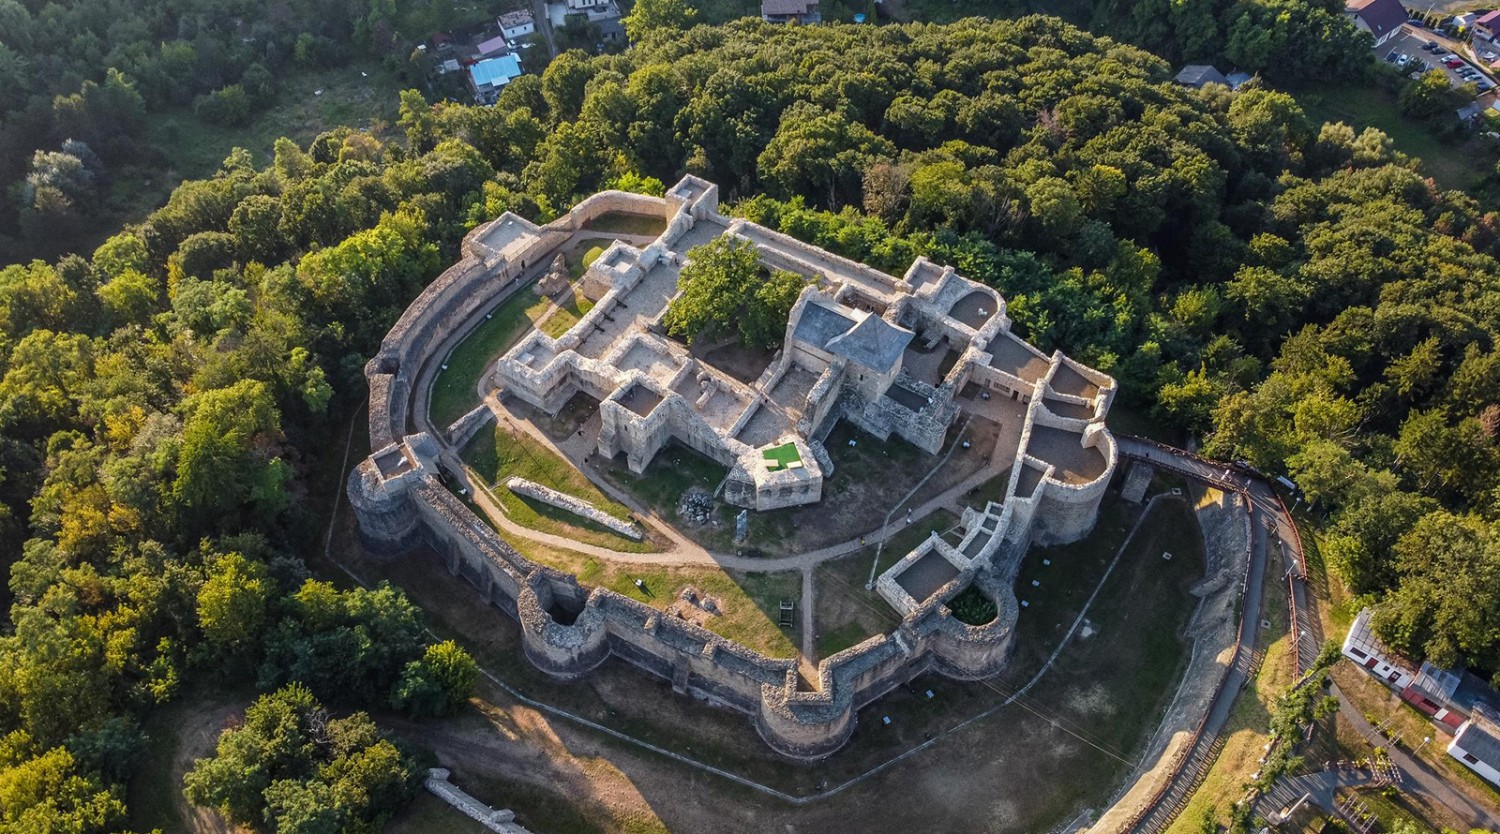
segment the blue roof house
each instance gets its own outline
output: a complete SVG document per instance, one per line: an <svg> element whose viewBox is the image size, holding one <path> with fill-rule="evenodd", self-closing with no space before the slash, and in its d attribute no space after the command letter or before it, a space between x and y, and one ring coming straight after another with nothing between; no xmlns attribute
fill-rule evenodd
<svg viewBox="0 0 1500 834"><path fill-rule="evenodd" d="M492 103L498 96L499 90L511 80L523 74L519 60L513 53L478 61L469 68L470 80L476 100L485 103Z"/></svg>

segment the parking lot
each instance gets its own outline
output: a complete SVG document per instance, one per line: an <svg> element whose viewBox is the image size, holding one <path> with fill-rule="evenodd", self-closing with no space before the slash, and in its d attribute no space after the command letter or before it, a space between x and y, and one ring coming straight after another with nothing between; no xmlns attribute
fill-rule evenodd
<svg viewBox="0 0 1500 834"><path fill-rule="evenodd" d="M1451 84L1458 85L1473 81L1482 93L1494 88L1495 82L1485 67L1478 67L1466 57L1454 54L1453 50L1461 45L1439 34L1407 24L1394 38L1375 48L1378 57L1392 64L1400 63L1404 56L1410 72L1440 69L1447 75ZM1426 51L1423 47L1430 43L1437 43L1438 52ZM1467 78L1459 74L1466 69L1479 73ZM1458 67L1445 66L1444 61L1462 61Z"/></svg>

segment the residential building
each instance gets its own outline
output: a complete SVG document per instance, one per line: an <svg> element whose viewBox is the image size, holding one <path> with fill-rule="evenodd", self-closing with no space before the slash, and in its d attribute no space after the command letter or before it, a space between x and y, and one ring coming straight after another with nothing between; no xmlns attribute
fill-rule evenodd
<svg viewBox="0 0 1500 834"><path fill-rule="evenodd" d="M1400 0L1350 0L1346 3L1345 12L1356 27L1371 34L1377 46L1382 45L1400 32L1402 27L1408 21L1408 15Z"/></svg>
<svg viewBox="0 0 1500 834"><path fill-rule="evenodd" d="M475 47L478 58L482 59L492 57L509 51L506 39L503 35L498 35L479 42Z"/></svg>
<svg viewBox="0 0 1500 834"><path fill-rule="evenodd" d="M762 0L761 11L763 20L773 23L818 23L821 19L817 0Z"/></svg>
<svg viewBox="0 0 1500 834"><path fill-rule="evenodd" d="M469 68L470 82L476 101L483 103L493 103L498 97L500 89L511 80L520 76L522 72L518 58L513 53L478 61Z"/></svg>
<svg viewBox="0 0 1500 834"><path fill-rule="evenodd" d="M1472 717L1461 726L1447 749L1448 753L1491 783L1500 786L1500 726L1496 725L1493 715L1486 710L1476 709Z"/></svg>
<svg viewBox="0 0 1500 834"><path fill-rule="evenodd" d="M603 6L607 6L611 4L611 0L565 0L565 7L568 12L585 12L596 9Z"/></svg>
<svg viewBox="0 0 1500 834"><path fill-rule="evenodd" d="M510 42L536 33L533 14L528 10L517 10L501 14L497 20L503 35Z"/></svg>
<svg viewBox="0 0 1500 834"><path fill-rule="evenodd" d="M1474 23L1474 33L1475 37L1492 41L1500 40L1500 10L1496 10L1487 13L1477 18Z"/></svg>
<svg viewBox="0 0 1500 834"><path fill-rule="evenodd" d="M1403 690L1416 679L1417 671L1411 663L1390 651L1374 634L1370 626L1372 610L1366 607L1359 613L1343 643L1342 653L1374 675L1399 691Z"/></svg>
<svg viewBox="0 0 1500 834"><path fill-rule="evenodd" d="M1174 81L1181 85L1197 89L1211 83L1222 85L1227 87L1231 85L1227 78L1211 65L1187 65L1175 76Z"/></svg>

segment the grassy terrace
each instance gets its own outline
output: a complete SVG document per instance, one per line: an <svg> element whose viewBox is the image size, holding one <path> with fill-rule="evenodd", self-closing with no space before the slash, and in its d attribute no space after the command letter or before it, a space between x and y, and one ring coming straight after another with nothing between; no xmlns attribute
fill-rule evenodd
<svg viewBox="0 0 1500 834"><path fill-rule="evenodd" d="M780 600L791 598L800 606L801 580L797 571L748 574L711 567L674 567L612 563L530 541L509 541L527 558L572 574L586 587L603 587L663 610L675 601L679 591L689 585L719 600L723 615L707 618L703 625L707 629L771 657L791 658L796 656L795 629L783 629L778 625ZM636 588L635 579L641 579L645 588Z"/></svg>
<svg viewBox="0 0 1500 834"><path fill-rule="evenodd" d="M628 508L610 499L568 462L529 436L498 427L493 431L481 431L463 451L463 459L485 482L510 519L531 529L568 537L578 541L628 552L650 552L656 549L650 542L635 542L568 512L543 503L520 497L505 488L504 481L511 477L521 477L589 502L607 514L623 520L631 519Z"/></svg>
<svg viewBox="0 0 1500 834"><path fill-rule="evenodd" d="M666 229L666 219L659 217L653 217L623 212L608 212L586 222L582 228L592 231L609 232L619 234L648 235L659 235Z"/></svg>
<svg viewBox="0 0 1500 834"><path fill-rule="evenodd" d="M444 428L479 404L477 386L488 365L512 346L554 306L550 299L538 297L528 289L523 288L493 311L491 317L481 321L447 358L447 370L441 372L432 385L429 413L433 425ZM548 319L549 325L560 316L572 318L572 323L587 310L570 301L575 306L559 308L557 314Z"/></svg>
<svg viewBox="0 0 1500 834"><path fill-rule="evenodd" d="M870 546L851 555L822 564L815 570L814 579L819 604L815 613L817 659L826 658L876 635L887 633L899 625L900 617L879 594L864 589L877 548ZM887 541L881 551L877 574L884 571L927 538L932 531L943 533L958 524L958 517L945 510L940 510L905 529Z"/></svg>

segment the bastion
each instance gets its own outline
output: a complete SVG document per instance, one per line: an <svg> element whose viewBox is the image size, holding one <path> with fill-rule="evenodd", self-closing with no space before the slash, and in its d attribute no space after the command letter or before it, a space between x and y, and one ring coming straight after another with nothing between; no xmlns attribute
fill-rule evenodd
<svg viewBox="0 0 1500 834"><path fill-rule="evenodd" d="M462 259L431 284L405 312L368 365L372 454L350 473L348 492L366 549L391 558L426 544L490 602L520 623L524 653L540 670L560 680L578 679L613 655L671 682L674 690L749 714L765 742L785 756L803 760L826 757L849 740L858 709L927 671L969 681L994 676L1005 667L1020 610L1012 587L1021 557L1031 545L1071 542L1089 534L1117 462L1116 444L1103 423L1117 387L1112 379L1059 353L1045 355L1014 334L1000 293L920 256L900 279L719 210L717 186L689 175L659 198L609 191L592 196L544 227L509 213L468 233ZM675 439L730 468L721 497L755 512L818 502L834 464L822 442L841 419L881 439L896 437L936 456L963 409L1006 409L1019 425L1003 499L964 512L957 546L933 534L880 575L874 589L903 617L897 628L820 661L814 682L802 680L794 660L771 658L606 588L582 588L576 578L527 559L447 488L438 460L454 461L440 427L427 426L419 381L445 341L519 282L527 267L548 261L600 216L623 213L665 222L665 230L647 242L616 241L595 260L576 286L595 305L559 337L533 330L494 364L493 379L503 392L553 415L580 391L599 400L598 453L642 472L666 443ZM694 249L723 235L749 242L767 268L792 270L809 280L788 317L783 344L759 379L746 383L701 360L660 326ZM956 620L946 603L971 586L993 602L998 614L982 626ZM957 356L946 368L932 357Z"/></svg>

